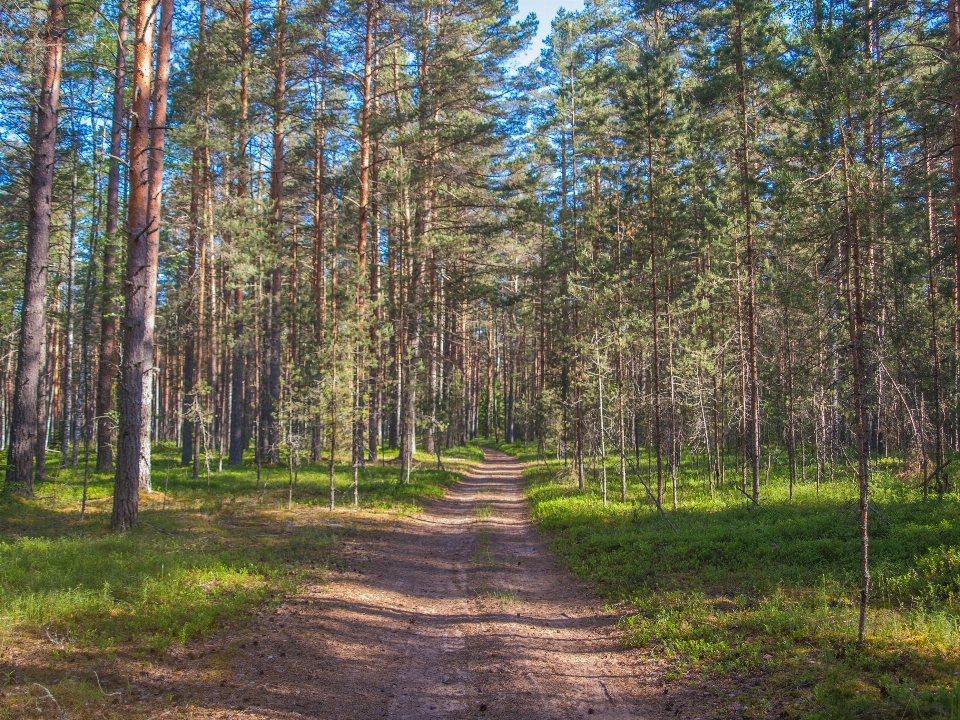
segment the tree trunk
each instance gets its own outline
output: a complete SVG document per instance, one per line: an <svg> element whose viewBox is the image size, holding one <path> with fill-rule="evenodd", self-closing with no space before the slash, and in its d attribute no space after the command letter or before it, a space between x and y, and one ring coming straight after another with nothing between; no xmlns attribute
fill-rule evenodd
<svg viewBox="0 0 960 720"><path fill-rule="evenodd" d="M758 331L756 313L755 289L756 285L755 268L756 261L750 187L749 128L747 112L747 87L745 53L743 42L743 30L739 17L734 33L736 52L736 70L738 78L737 104L740 139L740 145L737 152L740 176L740 203L745 225L746 307L746 332L747 336L745 366L748 402L745 424L746 436L746 455L750 465L752 500L754 504L759 504L760 472L761 457L760 440L759 383L756 340Z"/></svg>
<svg viewBox="0 0 960 720"><path fill-rule="evenodd" d="M75 113L75 103L71 102L70 120L72 147L69 238L67 244L67 263L66 288L64 306L64 335L61 378L61 435L60 439L61 453L61 469L67 466L72 434L73 407L74 321L74 304L76 264L77 206L77 157L79 149Z"/></svg>
<svg viewBox="0 0 960 720"><path fill-rule="evenodd" d="M657 222L654 179L655 175L652 129L648 124L648 153L647 162L648 166L649 228L649 242L651 269L650 295L651 299L652 333L652 354L650 362L652 377L652 416L654 449L656 460L656 500L658 509L662 509L664 492L663 470L662 403L660 381L660 347L658 270L658 241L656 232Z"/></svg>
<svg viewBox="0 0 960 720"><path fill-rule="evenodd" d="M352 444L355 487L357 480L357 468L364 463L364 422L366 382L364 376L367 338L364 325L367 288L366 259L368 240L368 224L370 205L370 176L371 152L370 123L373 99L374 43L374 29L376 18L376 0L365 0L365 14L364 67L361 92L362 96L360 124L358 224L356 244L357 283L355 296L357 319L354 358L353 440Z"/></svg>
<svg viewBox="0 0 960 720"><path fill-rule="evenodd" d="M335 462L338 438L337 397L337 371L338 367L337 344L339 333L338 302L338 274L336 204L336 195L334 192L334 202L333 206L334 222L333 231L331 235L331 276L330 299L331 329L330 359L331 373L330 396L330 445L329 472L330 510L335 510Z"/></svg>
<svg viewBox="0 0 960 720"><path fill-rule="evenodd" d="M198 274L198 259L200 255L200 237L201 233L200 202L201 183L200 176L200 148L194 148L192 155L188 239L187 304L184 310L185 330L183 343L184 351L182 407L181 411L181 465L186 466L195 465L194 480L198 471L196 464L198 460L195 449L197 429L194 422L196 415L194 410L196 403L195 387L197 372L197 364L196 360L198 341L200 335L199 318L203 308L199 308L201 283Z"/></svg>
<svg viewBox="0 0 960 720"><path fill-rule="evenodd" d="M231 364L231 404L229 458L230 466L240 466L243 461L244 439L244 408L246 396L244 378L246 350L243 340L244 326L241 311L244 296L243 281L241 277L233 293L233 311L235 315L233 327L233 338L234 342ZM240 52L240 96L237 166L237 198L242 222L246 215L244 204L247 192L247 166L246 149L248 134L249 78L250 0L243 0L242 5Z"/></svg>
<svg viewBox="0 0 960 720"><path fill-rule="evenodd" d="M119 366L119 347L117 337L120 308L116 298L118 288L116 283L119 218L120 161L124 127L124 102L128 0L119 0L117 52L115 70L106 217L106 234L104 239L101 314L101 333L96 402L97 432L97 471L107 472L113 469L113 442L114 420L109 414L112 406L113 385Z"/></svg>
<svg viewBox="0 0 960 720"><path fill-rule="evenodd" d="M286 64L285 59L287 0L278 0L276 16L276 46L275 51L273 113L273 149L270 176L270 219L271 237L275 255L274 266L270 273L268 282L270 297L267 315L267 323L265 356L267 374L266 393L263 409L263 421L266 428L265 448L267 459L272 463L279 463L279 414L280 392L281 298L282 281L281 260L283 249L283 217L284 181Z"/></svg>
<svg viewBox="0 0 960 720"><path fill-rule="evenodd" d="M92 174L93 203L88 248L88 261L85 273L83 295L83 311L81 329L81 349L78 388L77 392L78 404L73 463L76 468L79 444L82 435L84 450L84 462L85 474L89 474L89 441L93 439L95 391L95 387L91 380L91 365L93 346L91 339L93 331L94 313L98 307L94 290L97 272L96 256L99 251L100 231L102 204L100 200L101 180L100 150L99 142L93 151ZM96 72L90 71L90 90L92 96L96 93ZM88 109L91 126L95 126L96 108L91 104Z"/></svg>
<svg viewBox="0 0 960 720"><path fill-rule="evenodd" d="M960 83L954 78L951 87L951 176L950 191L953 231L954 257L954 308L956 319L952 329L955 361L955 380L960 382ZM947 0L949 53L955 67L960 61L960 0ZM958 449L960 449L960 404L957 404L957 415L955 419Z"/></svg>
<svg viewBox="0 0 960 720"><path fill-rule="evenodd" d="M842 138L845 218L846 227L843 246L846 275L845 290L851 355L855 425L855 439L857 454L857 473L859 488L859 517L861 553L860 562L861 580L857 646L862 647L865 637L866 615L871 585L871 577L869 567L869 489L866 402L866 361L864 343L864 303L862 283L862 256L859 226L853 203L849 166L850 150L847 143L842 119L839 123Z"/></svg>
<svg viewBox="0 0 960 720"><path fill-rule="evenodd" d="M374 141L371 174L372 186L371 209L371 238L370 242L371 258L369 278L369 289L372 314L369 331L369 341L371 356L371 365L369 383L369 397L368 460L376 463L382 434L383 396L382 384L384 360L379 332L383 317L383 311L380 301L381 277L380 240L379 169L378 144ZM377 103L374 97L373 112L377 113Z"/></svg>
<svg viewBox="0 0 960 720"><path fill-rule="evenodd" d="M406 350L403 357L402 406L400 421L400 482L409 483L412 469L416 438L416 392L415 369L419 349L420 335L419 321L420 285L422 281L423 264L414 257L411 277L407 294L406 326Z"/></svg>
<svg viewBox="0 0 960 720"><path fill-rule="evenodd" d="M29 184L27 253L17 370L14 389L13 408L5 491L33 497L33 461L36 454L40 397L38 391L46 357L46 305L52 190L55 160L57 119L65 26L63 0L49 0L45 58L41 91L38 101L36 132Z"/></svg>
<svg viewBox="0 0 960 720"><path fill-rule="evenodd" d="M37 433L35 455L35 482L39 484L46 481L46 455L52 415L54 394L53 378L56 374L57 353L56 349L59 343L59 335L58 328L54 325L49 328L43 356L43 365L38 384L38 406ZM54 352L47 352L48 348L53 348Z"/></svg>
<svg viewBox="0 0 960 720"><path fill-rule="evenodd" d="M128 207L128 231L123 344L120 390L120 421L113 509L111 524L116 531L127 531L137 524L139 492L150 487L150 437L152 404L151 383L154 370L154 333L160 221L159 213L162 182L169 68L174 0L161 0L161 18L155 80L151 98L151 64L154 17L157 0L138 0L134 67L135 71L133 113L129 142L130 192Z"/></svg>

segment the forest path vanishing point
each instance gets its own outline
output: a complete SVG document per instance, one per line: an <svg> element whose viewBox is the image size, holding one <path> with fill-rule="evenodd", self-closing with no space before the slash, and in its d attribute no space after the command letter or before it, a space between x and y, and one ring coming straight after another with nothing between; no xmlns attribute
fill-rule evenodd
<svg viewBox="0 0 960 720"><path fill-rule="evenodd" d="M307 584L303 592L232 640L228 668L221 661L219 673L181 671L165 678L180 685L179 701L170 715L195 718L280 718L395 719L448 718L521 719L707 717L707 708L678 687L669 689L658 678L658 667L639 653L619 647L614 617L544 549L522 497L521 463L499 451L485 450L486 461L415 517L402 518L351 548L358 570L334 572L326 583Z"/></svg>

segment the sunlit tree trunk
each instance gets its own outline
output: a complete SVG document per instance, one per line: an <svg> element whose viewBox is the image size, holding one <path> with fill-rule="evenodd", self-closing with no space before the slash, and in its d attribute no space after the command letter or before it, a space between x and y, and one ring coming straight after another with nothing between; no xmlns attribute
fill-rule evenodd
<svg viewBox="0 0 960 720"><path fill-rule="evenodd" d="M135 48L133 117L130 132L130 197L128 205L128 231L123 344L120 390L120 421L112 519L111 524L115 530L126 531L137 525L139 490L150 488L150 435L153 400L151 386L154 369L154 328L155 322L160 212L173 7L173 0L162 0L155 80L151 83L155 0L138 0Z"/></svg>

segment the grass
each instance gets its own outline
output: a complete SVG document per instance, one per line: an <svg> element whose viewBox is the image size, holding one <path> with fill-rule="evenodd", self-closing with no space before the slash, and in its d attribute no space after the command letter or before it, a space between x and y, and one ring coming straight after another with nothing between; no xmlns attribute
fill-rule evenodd
<svg viewBox="0 0 960 720"><path fill-rule="evenodd" d="M641 483L631 478L627 502L602 503L596 476L581 493L556 461L538 461L535 447L519 444L501 447L529 463L527 492L535 520L553 535L554 547L579 577L591 580L604 596L624 609L624 642L667 661L673 678L699 673L733 686L744 717L763 717L775 706L781 717L841 720L845 718L960 718L960 503L955 495L922 503L919 491L904 484L894 463L878 459L873 470L871 563L874 589L868 616L868 639L861 651L856 648L859 545L856 511L857 489L848 472L837 469L836 481L816 487L810 482L797 485L790 503L784 469L774 465L761 491L761 505L753 508L733 485L735 474L728 473L728 487L714 491L705 486L702 471L687 464L680 467L679 508L673 511L669 489L665 508L676 534L657 512ZM609 476L617 481L616 462L610 458ZM611 497L619 497L619 486L611 489Z"/></svg>
<svg viewBox="0 0 960 720"><path fill-rule="evenodd" d="M86 520L78 519L84 469L58 469L56 461L49 464L49 481L36 487L37 500L0 499L0 658L30 637L48 641L62 653L89 648L108 653L124 648L149 653L221 630L296 586L305 573L328 564L350 515L329 512L329 478L327 466L302 467L292 493L286 468L265 468L259 489L252 467L226 469L195 481L189 468L180 468L177 448L159 445L153 453L153 492L141 495L140 526L134 531L120 536L109 531L112 476L91 474ZM427 499L440 497L457 478L455 472L436 470L435 458L423 454L409 484L397 484L398 470L388 464L372 464L360 473L360 509L416 512ZM352 467L338 464L335 475L339 506L352 506ZM472 447L455 454L472 460L480 451Z"/></svg>
<svg viewBox="0 0 960 720"><path fill-rule="evenodd" d="M42 629L74 645L107 648L136 639L138 643L158 649L208 633L226 620L239 616L277 592L289 589L291 579L284 571L282 548L247 537L247 542L238 542L237 534L217 533L224 525L213 522L206 526L209 536L186 531L173 537L145 532L124 536L77 533L61 538L28 538L0 545L0 600L4 608L4 624L10 629ZM305 528L296 528L296 542L314 551L332 546L332 536Z"/></svg>
<svg viewBox="0 0 960 720"><path fill-rule="evenodd" d="M511 605L517 601L517 592L511 589L492 589L484 586L478 595L480 598L492 600L503 606Z"/></svg>
<svg viewBox="0 0 960 720"><path fill-rule="evenodd" d="M478 519L483 519L491 517L494 515L494 507L489 503L478 503L475 507L475 514Z"/></svg>
<svg viewBox="0 0 960 720"><path fill-rule="evenodd" d="M452 448L443 451L443 457L456 460L460 460L479 463L483 461L484 457L483 452L479 444L472 443L467 445Z"/></svg>
<svg viewBox="0 0 960 720"><path fill-rule="evenodd" d="M485 529L481 529L478 534L477 543L471 555L471 561L479 565L488 565L493 564L496 560L490 549L490 535L489 531Z"/></svg>

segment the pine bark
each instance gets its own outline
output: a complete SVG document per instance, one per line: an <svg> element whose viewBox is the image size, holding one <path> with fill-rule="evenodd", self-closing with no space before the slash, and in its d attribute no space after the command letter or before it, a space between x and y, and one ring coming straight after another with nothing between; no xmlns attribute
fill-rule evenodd
<svg viewBox="0 0 960 720"><path fill-rule="evenodd" d="M373 313L370 320L369 335L369 344L371 355L370 375L368 385L369 404L368 443L368 461L376 462L382 434L382 420L383 390L382 383L384 359L378 333L384 316L380 300L381 280L379 202L379 179L378 146L374 141L372 151L373 155L371 171L372 190L371 197L371 236L369 245L371 257L369 281L370 305ZM378 108L374 101L374 114Z"/></svg>
<svg viewBox="0 0 960 720"><path fill-rule="evenodd" d="M47 331L47 340L44 350L43 365L40 375L37 392L38 396L39 415L37 422L37 435L35 453L35 483L39 484L46 481L46 456L48 439L50 432L53 409L57 359L60 335L58 324L51 324ZM55 298L59 296L58 291Z"/></svg>
<svg viewBox="0 0 960 720"><path fill-rule="evenodd" d="M33 461L37 451L39 405L44 399L38 394L41 374L46 363L46 305L53 177L55 166L56 137L65 26L64 1L50 0L48 7L45 56L42 84L37 106L37 122L29 184L27 254L19 344L5 490L28 497L33 497Z"/></svg>
<svg viewBox="0 0 960 720"><path fill-rule="evenodd" d="M366 386L364 377L366 348L365 313L367 268L368 222L370 206L370 176L371 154L370 119L372 114L374 57L374 28L376 17L376 0L365 0L365 15L364 66L361 92L359 197L358 202L358 227L356 245L357 282L355 299L357 316L354 378L353 457L355 480L357 467L363 463L365 394Z"/></svg>
<svg viewBox="0 0 960 720"><path fill-rule="evenodd" d="M850 174L851 154L843 121L839 120L839 124L842 143L842 162L844 186L844 199L845 229L842 247L845 274L844 293L847 309L847 321L850 344L854 414L854 439L857 455L857 477L859 488L860 569L861 581L859 604L858 647L863 647L866 630L866 617L871 587L871 575L869 565L869 476L868 472L869 450L867 431L866 386L867 377L864 324L863 253L859 220L854 207L853 190Z"/></svg>
<svg viewBox="0 0 960 720"><path fill-rule="evenodd" d="M184 310L185 334L183 345L184 355L182 380L183 388L181 415L181 466L190 466L195 460L195 446L194 407L196 403L195 387L197 374L196 360L199 332L199 314L198 301L200 293L200 284L198 276L198 263L201 227L200 212L200 185L199 149L194 149L192 155L188 237L187 302Z"/></svg>
<svg viewBox="0 0 960 720"><path fill-rule="evenodd" d="M647 132L647 142L648 196L649 210L648 219L649 247L651 267L651 279L652 353L651 361L652 387L652 430L656 463L656 500L658 509L662 510L664 494L663 463L663 440L662 403L660 375L660 313L658 249L657 227L658 223L655 187L655 172L652 128L648 123Z"/></svg>
<svg viewBox="0 0 960 720"><path fill-rule="evenodd" d="M275 255L273 267L269 274L269 303L267 311L267 326L265 336L266 394L264 398L262 418L265 429L265 454L269 462L278 463L280 434L279 416L281 384L280 371L281 329L282 325L281 308L282 270L281 266L284 186L286 59L285 57L287 0L278 0L276 16L276 45L275 49L272 148L272 158L270 174L270 231Z"/></svg>
<svg viewBox="0 0 960 720"><path fill-rule="evenodd" d="M67 254L66 289L64 300L64 330L61 379L61 435L60 439L61 453L61 467L67 467L72 433L72 423L74 411L73 382L74 348L74 301L76 276L77 201L77 168L78 140L75 113L75 105L71 102L72 168L71 177L69 238L67 244Z"/></svg>
<svg viewBox="0 0 960 720"><path fill-rule="evenodd" d="M244 378L246 350L243 340L244 322L240 311L244 297L242 279L233 292L233 310L234 314L233 335L233 346L231 368L232 373L229 460L230 466L239 466L243 463L244 440L244 411L246 396ZM244 204L247 193L247 157L249 88L250 0L243 0L242 5L240 52L240 89L239 128L237 164L237 197L241 219L246 217Z"/></svg>
<svg viewBox="0 0 960 720"><path fill-rule="evenodd" d="M130 196L128 206L128 230L123 343L120 389L120 421L113 509L111 524L116 531L130 530L137 524L139 492L150 488L150 436L153 401L151 386L154 372L154 337L160 220L160 212L170 54L174 0L161 0L161 16L155 79L151 84L154 14L158 0L138 0L135 48L133 117L130 130Z"/></svg>
<svg viewBox="0 0 960 720"><path fill-rule="evenodd" d="M954 254L954 307L957 317L953 330L955 353L960 349L960 81L955 73L951 86L951 117L950 124L952 144L951 149L951 187L950 191L953 228ZM960 74L960 0L947 0L949 56L954 65L955 72ZM956 375L960 378L960 368Z"/></svg>
<svg viewBox="0 0 960 720"><path fill-rule="evenodd" d="M742 25L739 17L734 36L737 56L736 65L738 80L737 104L740 139L738 151L738 160L740 175L740 203L745 225L746 307L746 331L747 339L745 365L748 401L746 421L746 454L750 464L751 484L751 498L754 504L759 503L761 450L760 442L759 377L757 355L757 326L755 293L756 283L756 258L750 187L749 128L747 112L747 90L745 54Z"/></svg>
<svg viewBox="0 0 960 720"><path fill-rule="evenodd" d="M120 163L124 126L124 96L126 73L126 56L128 0L119 0L117 31L117 51L115 68L106 215L106 234L104 239L101 311L101 336L96 399L97 435L97 471L107 472L113 469L113 447L114 421L109 415L112 405L113 387L119 366L118 324L120 309L117 297L118 290L116 277L117 271L119 239L119 196L121 167Z"/></svg>

